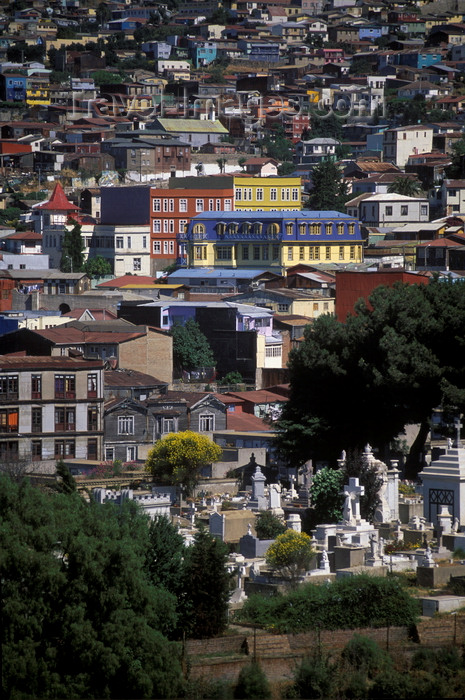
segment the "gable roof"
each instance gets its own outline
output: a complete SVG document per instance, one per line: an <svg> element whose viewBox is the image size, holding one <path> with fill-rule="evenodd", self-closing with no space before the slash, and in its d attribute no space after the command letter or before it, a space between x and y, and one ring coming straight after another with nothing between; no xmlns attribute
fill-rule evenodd
<svg viewBox="0 0 465 700"><path fill-rule="evenodd" d="M103 282L95 286L98 288L113 288L118 289L130 285L134 287L141 285L142 286L152 286L156 280L150 276L143 276L131 275L127 274L127 275Z"/></svg>
<svg viewBox="0 0 465 700"><path fill-rule="evenodd" d="M139 388L162 386L168 386L167 382L158 379L153 376L131 369L118 368L116 369L106 370L104 373L104 381L105 387L123 387L141 387Z"/></svg>

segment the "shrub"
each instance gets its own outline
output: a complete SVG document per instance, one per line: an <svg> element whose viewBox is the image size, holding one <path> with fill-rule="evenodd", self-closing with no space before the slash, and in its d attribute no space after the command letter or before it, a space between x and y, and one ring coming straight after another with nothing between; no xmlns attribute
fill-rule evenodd
<svg viewBox="0 0 465 700"><path fill-rule="evenodd" d="M255 528L258 538L263 540L274 539L279 535L284 533L286 529L286 526L279 517L270 511L259 511L255 524Z"/></svg>
<svg viewBox="0 0 465 700"><path fill-rule="evenodd" d="M383 627L388 624L395 626L409 626L415 623L420 613L419 601L412 598L404 586L394 577L384 578L359 575L353 577L340 579L328 585L307 584L299 586L295 591L265 599L252 596L246 601L243 608L238 614L239 619L258 623L284 633L294 633L318 628L327 629L351 629L367 627Z"/></svg>
<svg viewBox="0 0 465 700"><path fill-rule="evenodd" d="M234 689L234 698L248 700L265 700L271 697L271 690L265 674L257 662L254 662L242 668L239 675L237 684Z"/></svg>
<svg viewBox="0 0 465 700"><path fill-rule="evenodd" d="M334 670L328 663L327 659L318 657L310 657L303 660L297 672L295 682L295 687L297 691L297 697L309 699L330 697L333 689Z"/></svg>
<svg viewBox="0 0 465 700"><path fill-rule="evenodd" d="M378 675L369 691L369 698L376 700L388 699L397 700L400 698L405 698L410 697L410 687L409 676L391 669Z"/></svg>
<svg viewBox="0 0 465 700"><path fill-rule="evenodd" d="M341 656L344 661L356 669L363 672L370 678L374 678L379 672L387 669L391 664L391 657L372 640L361 635L355 634L353 638L349 641L343 650Z"/></svg>

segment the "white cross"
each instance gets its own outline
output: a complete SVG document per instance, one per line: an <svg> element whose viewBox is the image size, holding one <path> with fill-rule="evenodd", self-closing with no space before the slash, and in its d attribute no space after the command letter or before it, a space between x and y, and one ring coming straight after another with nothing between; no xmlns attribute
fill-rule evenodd
<svg viewBox="0 0 465 700"><path fill-rule="evenodd" d="M359 485L359 479L356 477L349 477L349 484L344 486L344 494L346 497L346 502L344 508L345 519L349 521L353 520L360 520L360 496L364 495L365 491L364 486Z"/></svg>

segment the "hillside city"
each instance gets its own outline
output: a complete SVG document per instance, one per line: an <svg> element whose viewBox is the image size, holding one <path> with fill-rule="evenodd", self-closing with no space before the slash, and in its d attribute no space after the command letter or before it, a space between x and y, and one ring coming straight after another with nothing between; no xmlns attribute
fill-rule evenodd
<svg viewBox="0 0 465 700"><path fill-rule="evenodd" d="M2 689L6 698L344 698L465 697L465 449L463 442L465 404L465 0L372 0L217 0L0 2L0 550L2 629Z"/></svg>

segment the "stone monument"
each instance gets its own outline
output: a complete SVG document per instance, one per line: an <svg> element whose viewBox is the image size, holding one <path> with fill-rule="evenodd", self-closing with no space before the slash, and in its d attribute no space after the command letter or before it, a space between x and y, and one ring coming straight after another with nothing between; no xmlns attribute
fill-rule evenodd
<svg viewBox="0 0 465 700"><path fill-rule="evenodd" d="M265 484L266 478L262 472L260 466L257 465L255 472L252 476L252 497L248 504L248 508L253 511L266 510L267 508L267 499L265 495Z"/></svg>
<svg viewBox="0 0 465 700"><path fill-rule="evenodd" d="M447 506L453 519L457 518L460 527L465 526L465 449L461 445L459 440L459 447L448 447L445 454L441 455L438 459L433 461L420 472L419 476L423 484L423 513L428 522L436 522L442 506Z"/></svg>

